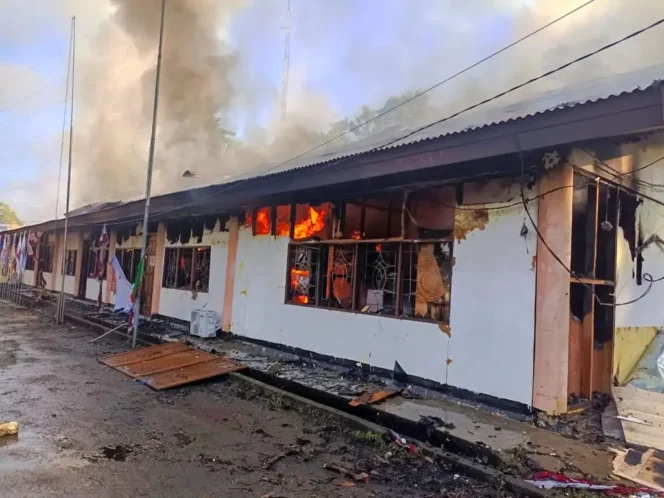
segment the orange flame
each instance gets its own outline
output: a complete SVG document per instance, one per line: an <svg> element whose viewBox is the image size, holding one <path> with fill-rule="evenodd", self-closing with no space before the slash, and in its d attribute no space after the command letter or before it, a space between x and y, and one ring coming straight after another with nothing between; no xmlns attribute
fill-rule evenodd
<svg viewBox="0 0 664 498"><path fill-rule="evenodd" d="M260 209L257 213L256 218L256 235L270 235L270 207L265 207Z"/></svg>
<svg viewBox="0 0 664 498"><path fill-rule="evenodd" d="M316 233L321 231L325 226L325 218L327 213L326 209L322 207L318 209L309 206L308 217L306 217L301 221L295 224L294 231L294 239L302 239L310 237Z"/></svg>
<svg viewBox="0 0 664 498"><path fill-rule="evenodd" d="M356 240L361 240L361 234L359 230L354 230L351 235L352 238Z"/></svg>
<svg viewBox="0 0 664 498"><path fill-rule="evenodd" d="M290 279L291 289L293 292L297 292L299 288L307 286L310 275L310 272L307 270L302 270L294 268L291 268L291 277ZM308 296L299 294L295 294L292 299L294 303L305 304L309 302ZM306 281L305 285L301 285L302 281Z"/></svg>
<svg viewBox="0 0 664 498"><path fill-rule="evenodd" d="M382 250L382 245L380 244L376 244L375 248L377 252L381 252Z"/></svg>
<svg viewBox="0 0 664 498"><path fill-rule="evenodd" d="M252 211L250 210L246 210L245 213L245 219L244 223L245 227L251 228L252 226Z"/></svg>

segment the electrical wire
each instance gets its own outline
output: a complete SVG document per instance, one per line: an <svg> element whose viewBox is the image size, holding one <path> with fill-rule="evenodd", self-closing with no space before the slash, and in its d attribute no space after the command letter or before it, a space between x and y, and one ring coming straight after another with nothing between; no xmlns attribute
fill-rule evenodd
<svg viewBox="0 0 664 498"><path fill-rule="evenodd" d="M644 33L664 23L664 18L651 24L620 39L605 45L594 51L586 54L560 66L544 73L527 81L463 109L446 117L423 126L412 131L381 146L374 148L373 150L386 148L395 143L410 137L431 127L450 120L476 108L491 102L533 83L545 78L607 50Z"/></svg>
<svg viewBox="0 0 664 498"><path fill-rule="evenodd" d="M654 282L664 280L664 276L655 280L649 273L644 272L641 277L649 284L647 289L638 297L629 301L618 303L611 303L603 302L594 290L593 286L582 281L580 276L568 267L550 246L541 233L537 224L533 218L527 205L524 188L524 177L525 171L522 151L519 151L521 166L521 179L520 183L521 197L521 202L534 230L538 238L556 261L566 270L566 272L587 290L592 293L593 297L597 304L601 306L614 307L630 305L644 298L651 290Z"/></svg>
<svg viewBox="0 0 664 498"><path fill-rule="evenodd" d="M268 168L261 172L256 174L262 176L282 167L289 163L321 148L343 137L365 125L380 118L439 87L498 55L568 17L594 2L596 0L589 0L572 10L498 50L458 72L422 91L417 93L408 99L353 127L334 137L284 161ZM206 198L214 197L225 191L231 189L248 179L242 179L237 182L232 184L226 189L222 189L209 195L192 202L179 206L177 209L195 204ZM154 213L154 215L166 214L166 211L161 213ZM366 152L371 152L378 148Z"/></svg>

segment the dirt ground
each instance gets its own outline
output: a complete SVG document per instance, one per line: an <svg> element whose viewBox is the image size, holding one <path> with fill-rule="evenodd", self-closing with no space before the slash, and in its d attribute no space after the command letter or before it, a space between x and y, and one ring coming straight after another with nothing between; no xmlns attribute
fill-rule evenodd
<svg viewBox="0 0 664 498"><path fill-rule="evenodd" d="M87 344L94 334L79 327L58 326L45 316L0 305L0 421L19 421L20 437L0 439L0 496L9 498L65 496L74 497L272 497L439 497L513 496L503 490L457 474L420 455L411 455L371 432L353 432L319 412L294 406L278 395L266 396L247 388L245 383L222 379L158 393L99 363L96 358L125 349L127 344L114 338ZM329 463L341 464L357 473L367 472L369 482L356 482L324 468Z"/></svg>

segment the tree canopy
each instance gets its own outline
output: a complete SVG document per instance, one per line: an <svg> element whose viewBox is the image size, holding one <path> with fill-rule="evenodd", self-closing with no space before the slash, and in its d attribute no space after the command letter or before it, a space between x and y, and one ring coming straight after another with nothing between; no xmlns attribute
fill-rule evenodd
<svg viewBox="0 0 664 498"><path fill-rule="evenodd" d="M0 223L7 224L14 224L23 225L22 221L14 210L6 203L0 202Z"/></svg>

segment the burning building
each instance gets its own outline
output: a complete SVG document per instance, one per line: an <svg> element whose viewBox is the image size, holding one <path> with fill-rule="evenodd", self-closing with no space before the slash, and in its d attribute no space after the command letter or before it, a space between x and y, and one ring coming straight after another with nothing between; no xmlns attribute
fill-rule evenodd
<svg viewBox="0 0 664 498"><path fill-rule="evenodd" d="M109 251L130 281L137 274L141 231L148 230L149 247L143 289L142 314L187 320L196 309L215 310L221 317L223 330L250 340L279 344L338 362L359 363L389 375L397 362L411 381L466 396L557 413L567 411L570 396L611 390L613 368L621 355L613 336L619 328L659 325L664 286L647 280L664 274L664 258L654 245L646 243L657 230L657 215L664 198L644 189L664 176L664 169L656 160L664 152L661 84L640 73L612 81L612 86L568 88L569 104L552 94L471 122L448 121L419 132L397 131L385 139L386 148L361 142L292 160L277 171L236 181L230 190L224 183L152 198L150 225L136 226L143 213L143 201L109 204L71 213L67 246L62 245L61 223L54 235L52 222L20 229L43 233L23 278L34 286L41 271L48 290L57 290L63 277L67 293L94 301L100 292L95 267L99 234L104 223L111 234ZM103 280L101 292L104 302L114 303L112 288ZM631 306L611 306L634 300Z"/></svg>

